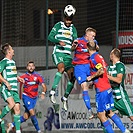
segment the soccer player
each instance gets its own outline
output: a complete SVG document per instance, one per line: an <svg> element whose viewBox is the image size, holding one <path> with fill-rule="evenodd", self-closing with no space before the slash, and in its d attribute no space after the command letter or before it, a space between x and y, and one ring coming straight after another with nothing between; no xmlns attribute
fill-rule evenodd
<svg viewBox="0 0 133 133"><path fill-rule="evenodd" d="M54 63L57 67L58 70L55 75L54 80L51 91L50 92L50 99L52 103L56 103L55 94L56 89L59 83L63 73L65 72L68 74L69 80L67 84L67 88L66 88L64 96L61 99L63 103L63 107L67 112L68 106L67 99L73 88L74 82L73 73L73 69L71 51L71 47L73 42L77 37L77 31L75 27L72 22L74 14L75 14L75 8L71 5L67 5L64 10L64 21L61 21L55 24L50 33L48 37L49 40L55 44L54 49L52 54L52 58Z"/></svg>
<svg viewBox="0 0 133 133"><path fill-rule="evenodd" d="M25 83L24 81L23 92L22 99L24 104L25 110L24 114L20 118L20 122L22 123L26 121L26 120L30 118L35 128L38 133L41 133L41 131L38 124L38 121L35 114L34 108L36 104L38 97L38 86L41 85L43 89L43 90L40 96L41 96L42 99L44 99L46 90L47 90L47 88L44 82L44 78L38 73L35 70L35 65L33 61L29 61L27 64L27 72L24 74L20 76L20 77L24 79ZM9 126L7 130L7 133L9 133L9 132L15 125L14 121L13 123L9 123Z"/></svg>
<svg viewBox="0 0 133 133"><path fill-rule="evenodd" d="M5 56L0 62L0 76L1 88L0 90L2 97L7 104L2 110L1 114L0 115L0 123L6 114L7 115L13 108L14 112L14 116L13 116L16 129L16 133L21 133L20 128L20 100L17 87L17 78L22 81L24 81L19 77L17 76L17 72L16 68L15 61L12 59L14 55L14 51L11 45L12 44L7 43L6 44L2 46L2 51Z"/></svg>
<svg viewBox="0 0 133 133"><path fill-rule="evenodd" d="M87 77L88 82L89 81L93 80L95 86L96 94L96 99L97 113L98 117L101 121L107 132L108 133L114 133L112 126L109 120L108 121L108 117L114 122L121 131L123 133L130 133L130 131L124 127L124 126L122 122L118 116L114 113L113 113L112 109L114 104L113 100L112 91L107 75L106 66L106 64L102 56L97 53L96 50L96 43L94 41L90 41L87 45L88 45L88 49L90 54L90 60L91 76Z"/></svg>
<svg viewBox="0 0 133 133"><path fill-rule="evenodd" d="M133 120L133 107L130 101L126 90L125 89L124 85L125 73L125 65L121 62L120 61L121 53L119 49L115 48L111 51L110 56L110 60L111 60L113 64L108 67L108 77L110 81L112 89L113 89L114 106L114 107L113 111L117 110L121 113L119 114L125 115L129 117L132 122Z"/></svg>
<svg viewBox="0 0 133 133"><path fill-rule="evenodd" d="M90 55L88 52L87 45L88 41L94 40L96 35L96 30L90 27L86 29L85 34L84 36L75 40L72 47L72 50L74 50L74 57L72 62L74 66L74 75L76 79L78 82L78 83L81 87L83 91L82 92L82 96L86 106L89 112L89 119L93 118L93 114L91 108L90 102L90 98L88 94L88 85L87 80L86 80L89 75L90 77L90 66L89 61L90 63L89 59Z"/></svg>

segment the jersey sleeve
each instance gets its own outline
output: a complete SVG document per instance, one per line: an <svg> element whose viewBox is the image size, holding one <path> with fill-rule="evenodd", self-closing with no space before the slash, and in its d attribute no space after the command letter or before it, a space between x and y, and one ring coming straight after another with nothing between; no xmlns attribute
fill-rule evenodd
<svg viewBox="0 0 133 133"><path fill-rule="evenodd" d="M40 84L45 83L44 79L42 75L38 74L39 85Z"/></svg>
<svg viewBox="0 0 133 133"><path fill-rule="evenodd" d="M56 33L57 35L58 26L59 28L59 23L57 23L57 25L56 23L50 32L48 36L48 40L54 43L59 43L59 40L55 38Z"/></svg>
<svg viewBox="0 0 133 133"><path fill-rule="evenodd" d="M2 60L0 63L0 73L3 71L6 66L6 60Z"/></svg>
<svg viewBox="0 0 133 133"><path fill-rule="evenodd" d="M119 73L124 74L125 74L125 67L122 63L118 63L117 66L117 74L121 74Z"/></svg>
<svg viewBox="0 0 133 133"><path fill-rule="evenodd" d="M97 62L93 64L95 64L95 68L98 69L102 68L106 68L107 65L105 61L102 56L98 55L95 57L95 62Z"/></svg>
<svg viewBox="0 0 133 133"><path fill-rule="evenodd" d="M24 79L25 78L25 74L21 75L19 77ZM18 78L18 82L22 83L23 84L19 79Z"/></svg>
<svg viewBox="0 0 133 133"><path fill-rule="evenodd" d="M77 39L78 35L77 37L77 31L75 27L73 29L73 34L74 32L73 36L73 40Z"/></svg>

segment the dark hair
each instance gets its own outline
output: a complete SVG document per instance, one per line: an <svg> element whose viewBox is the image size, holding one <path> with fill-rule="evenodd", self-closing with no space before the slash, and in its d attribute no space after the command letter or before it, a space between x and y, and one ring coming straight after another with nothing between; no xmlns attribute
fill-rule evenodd
<svg viewBox="0 0 133 133"><path fill-rule="evenodd" d="M10 43L6 43L2 46L1 50L4 55L8 54L7 53L7 50L9 50L9 46L11 46L11 44Z"/></svg>
<svg viewBox="0 0 133 133"><path fill-rule="evenodd" d="M35 65L34 61L29 61L27 64L27 66L31 63Z"/></svg>
<svg viewBox="0 0 133 133"><path fill-rule="evenodd" d="M88 49L94 51L92 50L97 50L96 45L97 45L95 41L93 39L91 42L90 40L87 44Z"/></svg>
<svg viewBox="0 0 133 133"><path fill-rule="evenodd" d="M64 13L64 18L65 20L72 21L73 17L73 15L69 16L66 16Z"/></svg>

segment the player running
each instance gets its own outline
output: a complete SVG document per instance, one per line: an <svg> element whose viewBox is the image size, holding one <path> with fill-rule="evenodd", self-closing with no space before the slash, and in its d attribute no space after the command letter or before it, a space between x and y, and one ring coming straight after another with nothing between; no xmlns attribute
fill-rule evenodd
<svg viewBox="0 0 133 133"><path fill-rule="evenodd" d="M24 104L25 110L24 115L20 117L20 121L21 123L26 122L26 120L30 118L35 128L38 133L41 133L40 127L39 127L37 118L36 117L34 109L38 98L38 86L41 85L43 89L43 90L40 96L43 100L45 96L44 96L47 89L47 88L44 82L44 79L39 73L35 72L35 65L33 61L29 61L31 62L28 62L27 67L27 72L24 74L20 76L20 77L24 79L25 83L24 81L23 92L22 99ZM13 123L9 123L8 130L7 128L7 133L9 133L10 129L11 131L12 129L15 125L14 121Z"/></svg>

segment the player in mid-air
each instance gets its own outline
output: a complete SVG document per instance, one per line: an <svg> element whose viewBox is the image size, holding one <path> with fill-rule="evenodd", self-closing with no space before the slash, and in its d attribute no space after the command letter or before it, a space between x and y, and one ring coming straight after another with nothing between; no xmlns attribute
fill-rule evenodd
<svg viewBox="0 0 133 133"><path fill-rule="evenodd" d="M90 66L89 61L90 63L89 59L90 55L88 52L87 45L87 43L90 41L95 39L96 34L96 30L94 28L88 27L85 31L85 35L83 37L79 38L76 39L73 44L72 49L73 51L74 49L74 57L72 62L74 66L74 75L76 79L78 82L78 83L81 87L83 91L82 92L82 96L86 106L89 112L89 119L93 118L93 114L91 108L90 102L90 98L88 94L88 85L87 80L86 80L89 75L90 77Z"/></svg>
<svg viewBox="0 0 133 133"><path fill-rule="evenodd" d="M24 74L20 76L20 77L24 79L25 82L23 84L23 92L22 99L24 104L25 110L24 114L20 118L20 122L22 123L26 121L26 120L30 118L35 128L38 133L41 133L40 127L39 126L38 121L36 117L34 109L38 98L38 86L41 85L43 89L41 95L39 96L43 99L44 99L46 90L47 90L47 88L44 82L44 78L37 72L35 70L35 65L33 61L29 61L27 64L27 72ZM7 133L9 133L15 125L14 121L13 123L9 123L7 131Z"/></svg>
<svg viewBox="0 0 133 133"><path fill-rule="evenodd" d="M112 90L107 76L106 65L105 61L104 61L103 57L96 52L96 43L93 41L92 41L88 43L88 48L90 55L90 60L91 76L87 77L88 82L89 81L93 80L95 86L96 94L96 98L97 114L107 132L108 133L114 133L112 126L109 120L108 121L108 117L114 122L121 131L123 133L130 133L130 131L124 127L124 126L121 120L112 110L114 103L112 94Z"/></svg>
<svg viewBox="0 0 133 133"><path fill-rule="evenodd" d="M77 38L77 31L75 27L72 22L73 18L74 14L75 16L76 9L71 5L67 5L64 10L64 20L57 23L54 26L50 32L49 36L48 37L49 41L53 42L55 44L54 49L52 54L52 58L54 63L57 67L58 71L56 72L52 86L52 88L50 92L50 99L52 103L56 103L55 94L56 88L57 88L63 73L65 72L68 74L69 80L67 84L67 88L66 88L64 96L61 99L61 100L63 103L63 107L67 112L68 106L68 104L67 99L73 88L74 83L73 72L72 58L71 53L71 49L73 41Z"/></svg>

